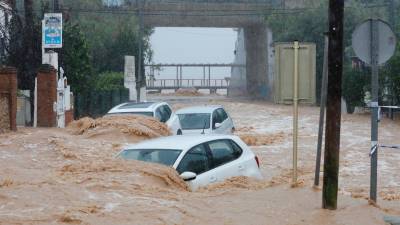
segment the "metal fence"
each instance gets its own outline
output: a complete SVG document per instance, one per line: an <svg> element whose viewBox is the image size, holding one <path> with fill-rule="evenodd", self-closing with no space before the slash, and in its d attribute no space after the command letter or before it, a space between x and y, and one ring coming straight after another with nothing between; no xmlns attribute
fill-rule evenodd
<svg viewBox="0 0 400 225"><path fill-rule="evenodd" d="M85 116L89 116L95 118L101 116L105 114L113 107L121 103L129 101L129 89L119 89L121 90L99 91L91 91L86 94L78 95L80 96L75 96L75 118L80 118Z"/></svg>
<svg viewBox="0 0 400 225"><path fill-rule="evenodd" d="M170 89L187 88L208 89L216 88L220 89L224 89L228 88L229 84L229 79L174 79L147 79L147 89L151 90L154 89Z"/></svg>

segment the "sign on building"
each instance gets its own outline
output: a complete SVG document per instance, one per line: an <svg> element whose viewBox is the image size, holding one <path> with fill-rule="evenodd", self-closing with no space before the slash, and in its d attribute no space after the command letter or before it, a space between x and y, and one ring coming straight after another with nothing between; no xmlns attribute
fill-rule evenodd
<svg viewBox="0 0 400 225"><path fill-rule="evenodd" d="M60 13L46 13L44 16L44 23L42 28L43 42L43 47L46 48L62 48L62 14Z"/></svg>

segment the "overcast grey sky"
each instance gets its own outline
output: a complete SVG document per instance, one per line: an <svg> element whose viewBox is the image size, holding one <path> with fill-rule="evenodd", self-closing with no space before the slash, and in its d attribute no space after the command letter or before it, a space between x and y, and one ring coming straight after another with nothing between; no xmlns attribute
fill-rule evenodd
<svg viewBox="0 0 400 225"><path fill-rule="evenodd" d="M154 54L153 61L156 63L232 63L234 58L234 51L237 34L232 28L156 28L154 33L151 37L151 43ZM186 69L186 74L197 75L198 74L202 74L202 70ZM175 67L170 70L165 70L160 72L161 76L175 74ZM226 76L227 70L223 72L215 68L212 73Z"/></svg>
<svg viewBox="0 0 400 225"><path fill-rule="evenodd" d="M236 38L236 32L230 28L222 28L224 29L216 28L156 28L154 33L151 37L151 42L154 53L154 62L159 63L231 63L233 60L233 54Z"/></svg>

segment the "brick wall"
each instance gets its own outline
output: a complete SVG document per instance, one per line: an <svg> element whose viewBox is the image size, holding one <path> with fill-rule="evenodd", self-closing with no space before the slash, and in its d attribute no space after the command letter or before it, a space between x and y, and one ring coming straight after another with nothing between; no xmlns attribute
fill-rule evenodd
<svg viewBox="0 0 400 225"><path fill-rule="evenodd" d="M69 111L65 111L65 126L69 126L67 125L74 120L74 114L73 110L67 110Z"/></svg>
<svg viewBox="0 0 400 225"><path fill-rule="evenodd" d="M0 70L0 102L2 109L0 121L2 121L0 124L0 130L7 130L12 129L10 130L17 131L16 122L17 100L17 72L15 68L11 67L2 67Z"/></svg>
<svg viewBox="0 0 400 225"><path fill-rule="evenodd" d="M57 83L56 70L51 66L47 65L43 65L38 71L37 78L37 126L42 127L57 127L56 118L56 113L53 109L53 105L57 100Z"/></svg>

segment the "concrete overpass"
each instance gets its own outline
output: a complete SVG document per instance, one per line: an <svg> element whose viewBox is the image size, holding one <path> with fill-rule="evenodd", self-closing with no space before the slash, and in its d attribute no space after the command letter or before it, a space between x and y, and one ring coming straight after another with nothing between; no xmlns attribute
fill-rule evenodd
<svg viewBox="0 0 400 225"><path fill-rule="evenodd" d="M246 53L246 77L247 95L259 98L269 98L272 91L268 89L270 81L268 79L268 44L267 28L263 18L266 11L279 5L280 0L135 0L134 4L143 17L143 25L150 27L211 27L224 28L228 27L237 28L243 28L244 32Z"/></svg>

